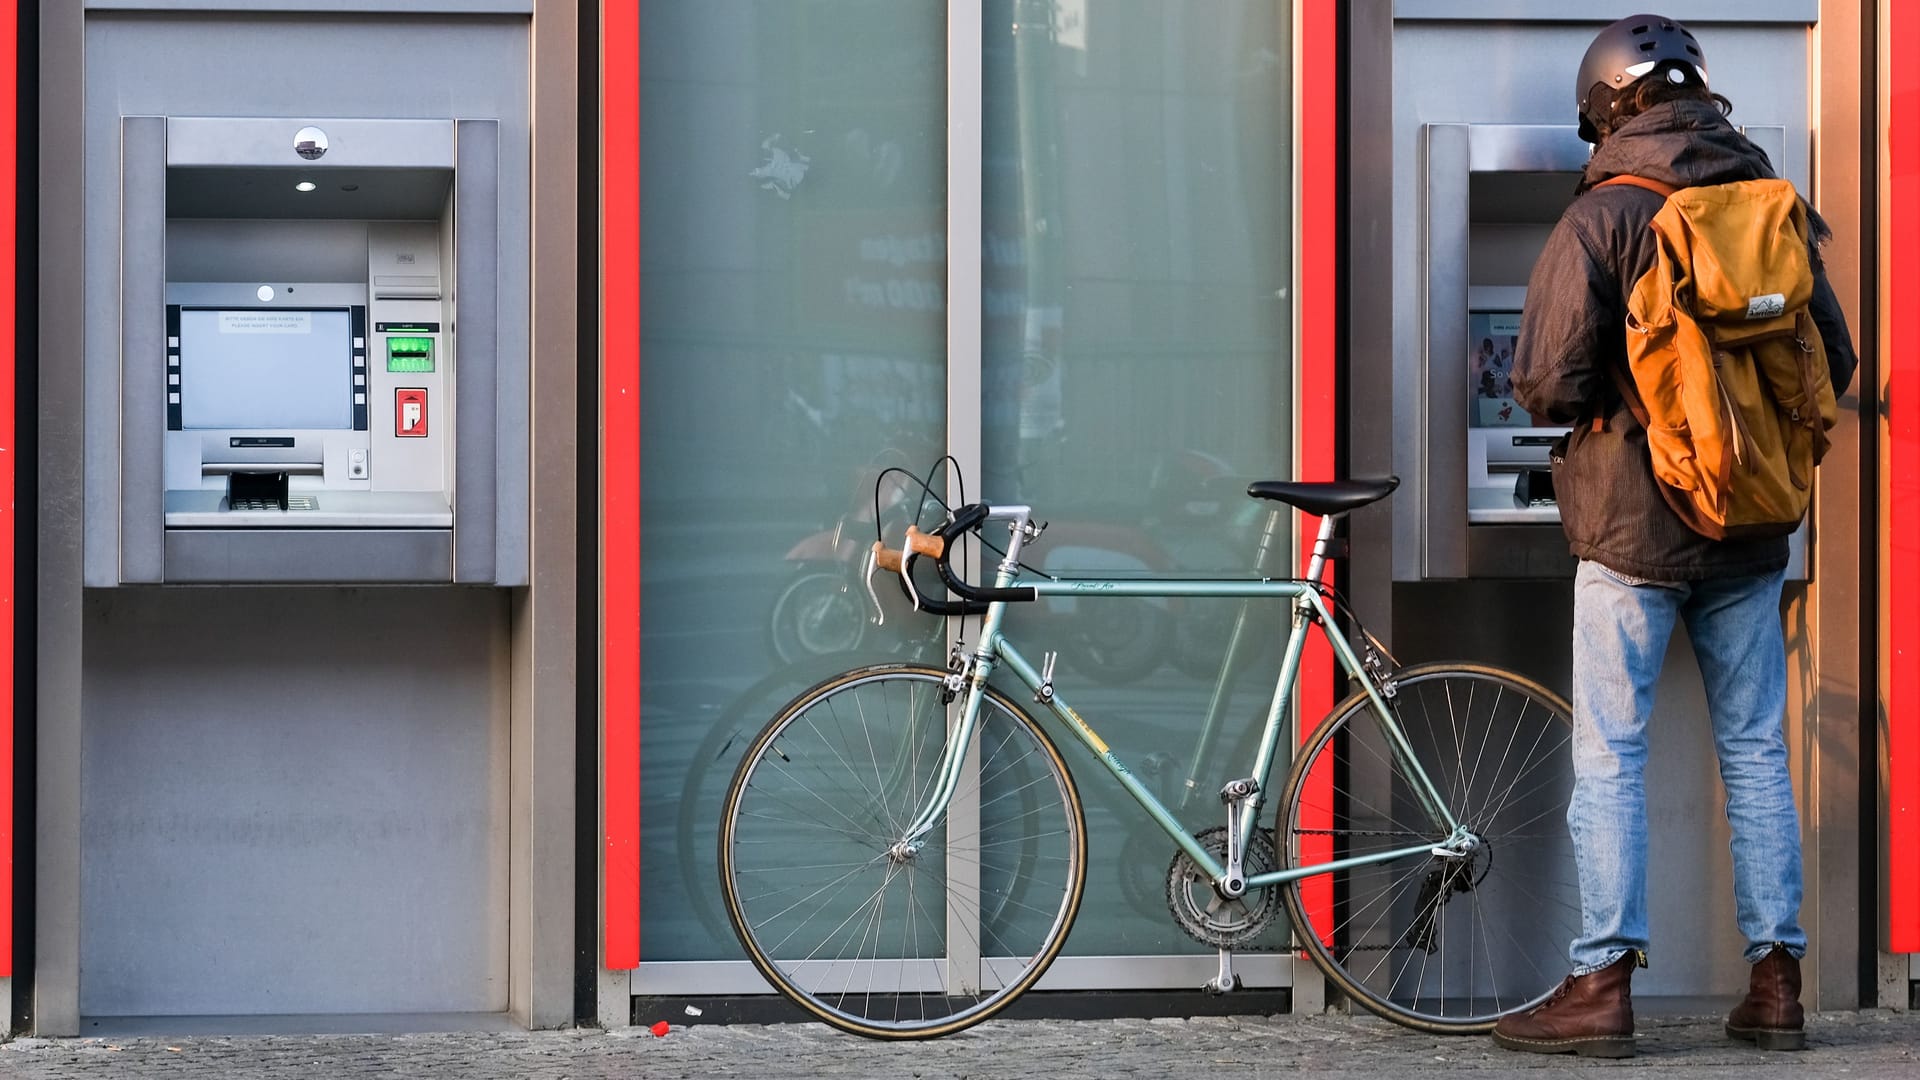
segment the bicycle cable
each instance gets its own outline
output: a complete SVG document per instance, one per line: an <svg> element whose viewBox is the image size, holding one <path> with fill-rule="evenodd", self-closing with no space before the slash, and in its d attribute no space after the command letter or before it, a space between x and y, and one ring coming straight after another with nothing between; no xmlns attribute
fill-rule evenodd
<svg viewBox="0 0 1920 1080"><path fill-rule="evenodd" d="M950 466L959 505L966 505L964 475L957 460L950 454L941 456L929 468L925 477L918 476L899 466L890 466L882 470L876 479L874 501L875 538L884 544L880 494L887 476L897 473L922 490L920 501L912 517L912 523L917 525L929 501L937 505L949 520L953 517L952 506L935 491L932 485L935 473ZM1389 669L1399 664L1388 649L1367 629L1343 593L1329 583L1296 577L1284 579L1309 585L1333 606L1336 614L1344 617L1388 663ZM1021 569L1049 581L1073 580L1070 576L1051 573L1018 559L1015 564ZM982 530L976 529L975 535L984 548L1004 558L1006 550L988 539ZM961 553L961 576L964 581L971 573L969 554L964 547ZM985 616L983 611L979 616L983 634Z"/></svg>

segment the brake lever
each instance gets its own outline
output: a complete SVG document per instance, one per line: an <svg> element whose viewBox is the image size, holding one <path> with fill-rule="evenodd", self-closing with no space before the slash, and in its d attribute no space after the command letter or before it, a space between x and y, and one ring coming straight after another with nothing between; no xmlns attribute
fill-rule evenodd
<svg viewBox="0 0 1920 1080"><path fill-rule="evenodd" d="M870 549L866 555L863 576L864 585L874 608L874 614L871 621L876 626L884 626L884 612L873 583L873 575L878 565L877 554L875 550Z"/></svg>
<svg viewBox="0 0 1920 1080"><path fill-rule="evenodd" d="M907 555L906 551L886 548L882 540L876 540L869 552L866 585L876 611L875 625L884 625L884 616L871 580L873 570L877 567L900 574L914 611L923 610L920 596L907 568Z"/></svg>

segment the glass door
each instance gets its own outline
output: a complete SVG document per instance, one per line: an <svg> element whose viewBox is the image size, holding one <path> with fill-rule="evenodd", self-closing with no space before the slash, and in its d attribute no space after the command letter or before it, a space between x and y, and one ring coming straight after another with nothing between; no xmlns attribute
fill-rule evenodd
<svg viewBox="0 0 1920 1080"><path fill-rule="evenodd" d="M641 409L641 957L644 962L733 960L741 956L718 899L716 842L720 803L743 746L785 701L827 673L872 660L945 657L937 619L913 619L892 593L886 627L874 627L859 569L874 535L875 476L888 465L923 471L946 446L945 5L937 0L652 0L640 5ZM883 491L881 512L898 536L903 487Z"/></svg>
<svg viewBox="0 0 1920 1080"><path fill-rule="evenodd" d="M1291 11L1273 0L985 0L984 11L982 466L992 498L1030 504L1051 526L1027 561L1063 573L1250 572L1266 513L1244 494L1247 481L1291 476ZM1197 834L1225 824L1217 789L1250 754L1249 736L1265 710L1285 628L1273 604L1251 610L1240 672L1225 672L1224 725L1204 745L1200 736L1239 601L1108 599L1052 601L1028 621L1060 656L1061 684L1123 759ZM1177 927L1168 910L1175 847L1087 755L1078 756L1091 845L1088 893L1066 950L1071 957L1212 954ZM1069 981L1157 978L1152 964L1105 965ZM1193 965L1159 965L1176 986L1199 985ZM1253 939L1283 949L1283 925Z"/></svg>
<svg viewBox="0 0 1920 1080"><path fill-rule="evenodd" d="M874 627L859 569L879 515L893 538L916 506L908 485L874 483L888 465L923 472L949 449L967 466L968 496L1031 503L1052 526L1029 560L1057 572L1249 570L1262 514L1243 494L1246 480L1292 474L1292 5L1273 0L652 0L640 6L641 918L635 993L745 992L756 984L720 911L715 850L720 802L744 743L799 689L859 661L944 660L947 628L884 591L886 625ZM1137 772L1177 805L1195 757L1204 760L1181 816L1196 833L1221 823L1219 766L1261 711L1271 685L1229 672L1227 726L1210 747L1196 738L1238 610L1231 602L1103 600L1097 613L1051 605L1017 613L1022 643L1060 651L1061 683ZM1086 755L1076 755L1092 838L1088 896L1052 985L1192 987L1212 951L1184 936L1166 911L1171 844L1128 808ZM1245 639L1271 661L1284 627L1270 617L1253 622ZM1276 928L1260 944L1285 947Z"/></svg>

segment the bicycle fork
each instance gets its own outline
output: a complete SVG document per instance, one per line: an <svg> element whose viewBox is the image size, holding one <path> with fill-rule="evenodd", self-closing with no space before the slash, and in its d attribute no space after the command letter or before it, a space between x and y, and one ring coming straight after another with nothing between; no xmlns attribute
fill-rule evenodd
<svg viewBox="0 0 1920 1080"><path fill-rule="evenodd" d="M950 732L938 782L921 813L889 850L887 855L899 862L916 856L925 837L945 815L965 769L966 749L973 737L994 663L995 646L1006 607L1004 602L990 603L982 620L979 646L970 654L957 648L952 656L945 684L946 702L964 693L964 707ZM1000 508L1009 524L1009 537L1002 560L997 567L997 586L1007 587L1019 570L1018 556L1025 542L1038 536L1044 526L1030 525L1030 509L1024 505Z"/></svg>

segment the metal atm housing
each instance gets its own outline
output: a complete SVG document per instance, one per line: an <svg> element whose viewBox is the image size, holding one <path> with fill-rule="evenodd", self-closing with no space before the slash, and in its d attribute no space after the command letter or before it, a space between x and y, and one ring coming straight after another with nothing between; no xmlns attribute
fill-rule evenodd
<svg viewBox="0 0 1920 1080"><path fill-rule="evenodd" d="M117 433L118 491L89 473L89 500L117 507L118 533L88 530L87 585L211 583L526 583L525 522L524 422L501 406L501 386L524 384L525 360L501 347L497 124L489 120L400 120L323 118L125 117L123 123L121 430L96 433L103 454Z"/></svg>
<svg viewBox="0 0 1920 1080"><path fill-rule="evenodd" d="M1552 228L1572 197L1591 150L1571 124L1428 123L1421 126L1424 173L1419 255L1424 321L1419 340L1420 371L1404 384L1424 399L1409 409L1418 419L1404 429L1417 468L1420 512L1398 516L1395 573L1400 580L1567 577L1573 568L1551 497L1528 498L1526 480L1537 480L1533 491L1548 494L1549 449L1565 430L1528 419L1501 386L1475 385L1476 342L1494 341L1496 350L1510 351L1525 300L1527 278ZM1776 125L1742 125L1742 131L1780 167L1785 158L1786 128ZM1804 528L1794 539L1794 577L1804 577ZM1803 174L1783 173L1805 189Z"/></svg>
<svg viewBox="0 0 1920 1080"><path fill-rule="evenodd" d="M1571 690L1572 559L1553 504L1515 497L1522 470L1543 468L1556 431L1497 416L1504 405L1497 380L1482 393L1473 366L1482 342L1523 306L1533 264L1574 191L1591 151L1575 134L1573 75L1595 31L1642 6L1567 1L1400 0L1353 11L1356 71L1391 70L1391 79L1356 80L1352 108L1351 468L1354 475L1398 474L1404 483L1389 503L1354 516L1354 592L1361 616L1403 662L1467 658L1513 666L1564 694ZM1726 829L1717 800L1718 779L1704 695L1684 632L1675 635L1657 692L1647 784L1652 819L1687 824L1654 834L1649 902L1657 944L1652 968L1636 979L1635 992L1658 998L1721 994L1743 982L1746 970L1733 920ZM1769 154L1779 174L1808 191L1812 156L1808 34L1820 5L1802 0L1743 3L1696 0L1662 10L1697 32L1707 48L1713 86L1733 100L1732 120Z"/></svg>
<svg viewBox="0 0 1920 1080"><path fill-rule="evenodd" d="M65 0L38 5L40 380L34 910L31 1001L37 1033L81 1034L190 1018L271 1026L274 1017L373 1017L387 1029L467 1024L560 1027L574 1015L577 462L579 23L575 5L539 0Z"/></svg>

